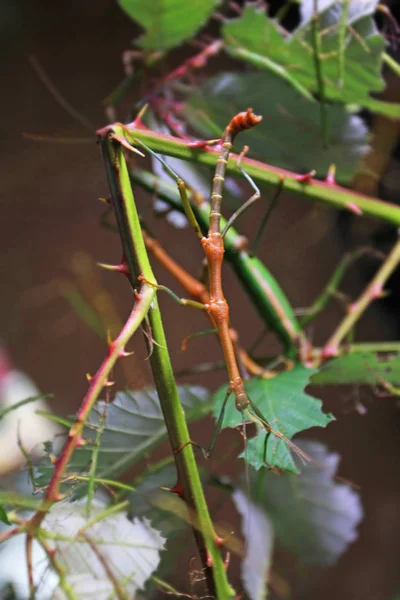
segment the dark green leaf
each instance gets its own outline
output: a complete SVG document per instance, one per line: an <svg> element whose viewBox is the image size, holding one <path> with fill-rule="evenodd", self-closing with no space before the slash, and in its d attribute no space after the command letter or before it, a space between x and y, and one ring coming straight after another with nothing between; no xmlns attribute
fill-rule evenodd
<svg viewBox="0 0 400 600"><path fill-rule="evenodd" d="M287 43L278 24L267 16L264 8L251 4L246 4L242 14L239 18L232 19L226 22L222 29L227 51L233 56L246 61L259 68L269 70L290 84L306 98L313 101L312 95L298 80L296 72L291 73L290 59L296 51L302 55L304 51L297 41L292 42L292 47Z"/></svg>
<svg viewBox="0 0 400 600"><path fill-rule="evenodd" d="M321 402L304 392L304 388L310 383L310 377L317 371L297 365L292 371L281 373L272 379L254 379L246 383L246 391L266 420L278 432L290 440L296 433L315 426L325 427L334 417L321 411ZM281 469L298 473L298 469L294 461L288 443L271 433L266 441L267 434L264 428L260 428L258 434L248 442L246 459L255 469L259 469L265 465L264 449L266 444L266 460L269 465ZM236 427L242 423L242 415L236 408L232 398L227 403L223 427ZM217 391L214 397L215 416L217 420L227 388L225 386Z"/></svg>
<svg viewBox="0 0 400 600"><path fill-rule="evenodd" d="M299 97L296 91L280 79L268 73L253 73L244 75L224 74L213 78L191 95L186 107L185 113L192 126L204 137L216 136L213 129L216 125L221 133L235 113L242 111L250 106L263 117L263 121L254 128L240 135L240 144L247 144L250 148L250 156L280 167L302 173L315 169L321 178L325 178L329 167L333 162L337 168L337 180L344 184L351 180L360 159L368 149L367 138L367 129L359 117L349 114L343 106L327 105L329 149L323 146L320 124L320 112L317 104L308 102Z"/></svg>
<svg viewBox="0 0 400 600"><path fill-rule="evenodd" d="M319 13L318 30L320 49L320 61L324 86L324 99L328 101L356 104L384 114L389 111L391 116L400 116L400 104L390 106L370 98L370 93L382 91L385 85L381 75L382 65L382 56L386 43L375 27L373 17L376 2L359 2L363 9L357 8L355 1L350 3L344 35L344 43L341 45L341 18L343 2L324 3L324 9ZM283 31L276 21L269 18L264 9L252 4L246 5L242 15L225 23L223 30L224 39L228 50L233 56L251 63L256 67L269 70L289 83L304 96L308 93L321 93L316 72L314 43L311 17L313 13L312 3L306 2L303 11L303 21L299 28L292 34ZM343 61L343 74L340 69L340 56Z"/></svg>
<svg viewBox="0 0 400 600"><path fill-rule="evenodd" d="M194 35L206 22L219 4L219 0L191 0L185 3L180 0L119 0L120 6L128 15L132 19L142 26L146 32L137 42L145 50L167 50L180 44Z"/></svg>
<svg viewBox="0 0 400 600"><path fill-rule="evenodd" d="M5 524L10 525L11 525L11 523L8 518L7 513L4 508L0 505L0 521Z"/></svg>
<svg viewBox="0 0 400 600"><path fill-rule="evenodd" d="M154 387L133 392L119 392L112 403L108 405L103 401L98 402L89 417L84 433L84 437L89 443L76 450L69 466L69 474L88 474L90 470L91 459L95 442L99 429L105 428L101 435L96 477L116 477L138 461L166 437L166 430L158 397ZM211 411L210 396L205 389L199 386L184 385L178 388L181 401L187 421L199 419ZM37 485L46 486L54 468L49 460L38 466ZM102 424L102 415L105 415L105 420Z"/></svg>
<svg viewBox="0 0 400 600"><path fill-rule="evenodd" d="M299 445L303 451L307 452L319 465L308 463L303 467L300 476L287 473L279 477L265 470L257 472L251 470L251 500L262 507L272 521L276 535L282 544L297 554L304 563L323 566L333 564L337 559L357 537L356 527L361 521L363 514L359 496L349 485L334 482L334 478L339 460L339 455L329 452L322 443L300 440Z"/></svg>
<svg viewBox="0 0 400 600"><path fill-rule="evenodd" d="M387 354L378 354L374 352L354 352L331 360L327 364L323 366L319 372L312 376L311 381L312 384L356 384L379 385L383 380L393 385L400 385L400 355L395 353Z"/></svg>

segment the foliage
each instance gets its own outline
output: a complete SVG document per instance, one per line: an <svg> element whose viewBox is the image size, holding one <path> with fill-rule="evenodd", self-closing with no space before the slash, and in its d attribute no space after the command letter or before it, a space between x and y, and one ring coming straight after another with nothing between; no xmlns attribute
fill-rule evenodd
<svg viewBox="0 0 400 600"><path fill-rule="evenodd" d="M68 479L65 485L66 489L71 490L71 482L75 482L79 495L86 493L87 484L80 483L76 476L86 475L89 481L91 473L96 478L115 477L138 462L159 443L167 437L167 432L156 390L152 388L145 388L134 392L127 390L117 393L111 405L102 400L96 403L87 420L84 432L85 444L78 448L69 467ZM203 417L211 411L211 399L206 389L199 386L179 386L179 396L189 422ZM36 486L41 488L48 485L53 469L49 456L36 468L35 481ZM95 447L99 447L95 467L92 462ZM52 445L48 449L49 453L53 452Z"/></svg>
<svg viewBox="0 0 400 600"><path fill-rule="evenodd" d="M333 420L333 415L325 414L321 411L321 401L317 400L304 392L304 388L309 384L310 377L316 372L298 365L291 371L282 373L271 379L253 379L246 384L246 390L252 400L273 428L290 440L297 433L315 426L324 427ZM257 435L249 441L246 453L243 456L249 464L257 470L266 465L282 470L298 472L289 448L286 442L272 434L268 434L263 427L259 426ZM224 427L239 427L242 422L241 416L232 402L227 405L223 423ZM216 419L218 419L227 389L225 385L214 396L214 412Z"/></svg>
<svg viewBox="0 0 400 600"><path fill-rule="evenodd" d="M218 5L219 0L193 0L185 5L179 0L155 0L147 4L141 0L119 0L120 6L129 16L146 30L145 34L138 39L136 43L146 50L167 50L183 42L195 34L200 27L206 22Z"/></svg>
<svg viewBox="0 0 400 600"><path fill-rule="evenodd" d="M100 599L157 593L186 596L163 579L173 567L178 536L193 528L202 563L199 572L188 566L190 597L200 597L196 585L204 579L209 597L232 599L238 595L230 583L232 571L225 567L226 551L240 554L243 586L250 600L266 599L278 545L287 549L300 564L324 566L333 565L355 539L363 513L360 496L349 484L335 479L340 455L328 452L322 443L291 438L313 427L325 428L335 418L322 410L322 402L305 391L308 385L348 384L379 385L393 395L400 395L399 343L361 343L353 339L356 323L382 291L400 262L400 241L395 244L360 297L349 305L345 315L321 348L314 347L308 326L332 296L339 295L343 276L363 250L347 254L310 310L300 319L278 280L257 255L265 225L283 190L335 208L400 225L400 207L354 194L351 186L370 145L369 129L360 115L361 108L399 119L400 105L374 97L384 88L383 63L399 74L400 68L387 53L386 41L375 23L377 0L302 0L297 24L287 31L281 18L289 4L273 17L263 2L229 3L216 0L157 0L153 2L118 0L122 11L145 31L133 43L144 52L135 68L128 66L125 80L106 100L114 115L134 91L135 118L126 125L118 122L97 131L123 256L120 266L102 265L128 277L132 309L119 335L113 341L104 335L105 326L89 299L76 292L68 299L80 317L108 342L106 355L90 383L76 416L67 419L48 415L65 427L64 435L45 441L46 458L36 465L19 438L16 443L26 462L31 490L17 478L0 492L0 588L11 582L17 597L77 599L91 593ZM180 302L203 308L219 341L226 382L214 393L198 385L177 385L157 300L158 286L148 254L172 274L192 300ZM152 236L137 207L134 191L138 185L158 197L169 222L180 228L189 222L200 239L208 270L207 284L194 279ZM248 485L241 486L226 477L224 464L199 466L187 424L213 414L215 421L214 443L220 428L236 428L245 439L244 460ZM283 348L267 361L256 358L233 329L229 309L230 292L224 295L224 253L265 327L269 327ZM144 331L155 387L113 392L111 377L116 363L127 357L129 340L140 327ZM230 499L240 515L245 546L215 522L204 488L213 482L232 492ZM250 242L230 225L258 196L270 187L272 201L258 230ZM206 78L204 67L221 51L230 57L230 70ZM196 53L170 68L170 62L182 59L170 51L187 42L196 42ZM0 408L0 418L31 405L39 395ZM154 173L139 169L131 154L150 156ZM244 205L239 176L253 188L254 196ZM224 186L230 189L234 215L226 219L227 197ZM198 31L215 17L208 31L218 36L211 41ZM215 369L215 364L201 363L193 372ZM159 459L165 440L169 440L170 452ZM194 133L212 141L195 140Z"/></svg>
<svg viewBox="0 0 400 600"><path fill-rule="evenodd" d="M341 105L327 105L328 125L328 147L324 148L321 139L319 114L312 103L299 99L298 93L284 82L269 73L254 73L244 74L224 73L207 81L203 88L190 95L185 114L191 123L203 137L212 137L214 127L222 131L226 118L226 105L231 106L234 113L239 112L243 104L242 98L259 113L265 116L260 126L245 133L241 138L251 149L253 156L261 160L271 162L277 166L301 172L307 172L312 167L321 178L325 176L331 164L335 164L342 183L350 182L359 161L368 149L366 128L359 117L351 114ZM292 143L293 134L302 150L299 154L297 145Z"/></svg>

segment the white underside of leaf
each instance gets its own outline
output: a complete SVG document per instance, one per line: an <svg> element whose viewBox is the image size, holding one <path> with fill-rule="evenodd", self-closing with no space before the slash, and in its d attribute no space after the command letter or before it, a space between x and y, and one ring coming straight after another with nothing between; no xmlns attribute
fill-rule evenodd
<svg viewBox="0 0 400 600"><path fill-rule="evenodd" d="M153 528L148 520L135 518L132 523L124 512L110 516L89 527L86 532L91 541L95 544L97 551L107 563L110 570L128 597L132 597L138 589L143 589L145 583L158 566L160 559L160 552L164 547L165 539ZM96 553L87 542L73 539L81 528L86 525L87 520L84 514L85 506L81 501L54 507L44 521L42 526L55 534L71 537L71 541L56 541L53 546L68 574L67 579L78 598L94 598L98 600L106 600L115 594L114 585ZM97 501L93 505L91 519L104 510L104 506ZM54 596L54 600L64 600L66 597L62 589L58 588Z"/></svg>
<svg viewBox="0 0 400 600"><path fill-rule="evenodd" d="M242 578L245 589L251 600L264 600L268 595L267 584L271 561L274 542L274 534L271 522L265 512L254 504L250 502L248 498L240 489L236 489L232 496L236 508L242 517L242 532L246 541L246 555L242 563Z"/></svg>

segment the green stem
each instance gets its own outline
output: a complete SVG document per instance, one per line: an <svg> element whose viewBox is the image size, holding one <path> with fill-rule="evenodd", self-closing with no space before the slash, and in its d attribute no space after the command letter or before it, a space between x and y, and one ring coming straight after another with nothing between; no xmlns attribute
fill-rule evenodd
<svg viewBox="0 0 400 600"><path fill-rule="evenodd" d="M328 147L328 143L329 139L327 114L325 100L325 84L323 76L321 56L321 42L319 30L318 0L314 0L314 8L311 22L314 60L316 79L318 88L321 124L324 147Z"/></svg>
<svg viewBox="0 0 400 600"><path fill-rule="evenodd" d="M338 35L339 49L339 79L338 84L340 88L344 85L345 71L345 46L347 25L349 2L349 0L342 0L342 10L339 25Z"/></svg>
<svg viewBox="0 0 400 600"><path fill-rule="evenodd" d="M224 244L227 260L231 263L245 290L257 309L261 317L277 335L288 352L294 348L301 332L301 329L289 301L272 275L258 258L250 255L246 249L246 239L232 227L227 232L224 239ZM157 195L179 211L184 212L177 189L171 182L159 179L151 173L143 170L134 170L130 174L132 180L151 192L157 189ZM192 195L192 207L196 218L205 234L208 230L210 206L208 202L195 203ZM226 220L221 217L221 227L225 226Z"/></svg>
<svg viewBox="0 0 400 600"><path fill-rule="evenodd" d="M283 177L282 189L287 191L341 210L347 210L353 213L357 210L367 216L391 223L396 226L400 226L400 206L356 193L350 190L337 185L312 179L308 181L299 181L295 173L244 157L241 165L256 182L274 187L278 186ZM205 165L214 168L218 157L218 152L210 148L205 149L190 147L185 141L149 130L128 125L123 127L114 126L114 131L120 135L125 136L131 145L137 145L135 138L144 142L154 151L162 154ZM227 174L240 176L240 170L237 165L238 155L231 154L227 167Z"/></svg>
<svg viewBox="0 0 400 600"><path fill-rule="evenodd" d="M351 265L360 257L368 252L372 251L368 248L361 248L352 253L346 253L336 268L321 294L316 299L306 313L300 320L301 326L304 328L310 324L319 313L323 311L325 307L334 294L338 289L342 281L344 276Z"/></svg>
<svg viewBox="0 0 400 600"><path fill-rule="evenodd" d="M385 261L377 272L375 276L356 302L351 305L349 314L343 320L327 342L322 353L325 357L337 355L339 346L342 341L352 329L358 320L371 302L382 294L384 284L399 264L400 260L400 240L395 245Z"/></svg>
<svg viewBox="0 0 400 600"><path fill-rule="evenodd" d="M194 532L210 590L210 594L214 595L219 599L234 598L234 590L229 586L221 553L216 543L216 536L205 498L186 422L173 372L156 297L155 296L148 317L154 342L150 359L154 378L171 446L174 453L178 476L178 488L182 486L184 498L194 518ZM101 142L113 203L125 255L133 282L140 275L152 284L156 284L142 236L140 224L130 183L128 170L121 146L108 139L107 132L101 132L102 137Z"/></svg>

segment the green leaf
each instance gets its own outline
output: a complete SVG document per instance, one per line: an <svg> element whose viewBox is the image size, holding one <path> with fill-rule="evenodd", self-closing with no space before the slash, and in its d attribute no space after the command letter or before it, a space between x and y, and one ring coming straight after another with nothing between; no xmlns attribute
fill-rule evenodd
<svg viewBox="0 0 400 600"><path fill-rule="evenodd" d="M288 46L278 24L267 16L264 8L248 3L244 8L241 17L226 21L223 26L222 31L226 49L233 57L244 60L259 68L269 70L290 84L307 99L313 101L312 95L298 80L295 72L290 72L290 60L285 60L293 55L294 49ZM302 47L299 52L303 53ZM288 69L286 63L289 63Z"/></svg>
<svg viewBox="0 0 400 600"><path fill-rule="evenodd" d="M357 2L350 2L347 17L347 26L342 30L341 19L343 2L336 2L321 3L318 25L321 70L324 83L324 100L348 104L353 103L384 114L389 111L392 116L400 117L400 104L388 106L378 100L372 100L369 94L382 91L384 87L382 75L382 57L386 43L383 37L377 30L374 24L373 17L376 2ZM290 84L303 95L320 93L316 70L312 23L313 3L305 1L303 9L303 20L299 28L292 34L283 31L277 22L269 18L264 9L252 4L246 5L241 16L224 23L223 34L227 50L232 56L250 63L259 68L269 70ZM340 66L340 56L343 62L343 81Z"/></svg>
<svg viewBox="0 0 400 600"><path fill-rule="evenodd" d="M219 0L190 0L190 2L182 2L182 0L153 0L149 1L141 0L119 0L119 4L131 19L135 21L145 29L146 33L137 40L138 45L147 50L155 50L164 51L180 44L191 37L205 24L219 4Z"/></svg>
<svg viewBox="0 0 400 600"><path fill-rule="evenodd" d="M0 521L5 524L10 525L11 525L11 523L8 518L7 513L4 508L0 505Z"/></svg>
<svg viewBox="0 0 400 600"><path fill-rule="evenodd" d="M379 385L383 380L393 385L400 385L400 355L395 353L355 352L330 360L327 364L323 366L319 372L312 376L311 383L319 385L334 384L356 384Z"/></svg>
<svg viewBox="0 0 400 600"><path fill-rule="evenodd" d="M167 436L165 425L158 397L154 388L147 388L136 392L125 391L117 393L113 402L109 404L103 401L98 402L89 417L83 436L89 443L78 448L75 452L69 466L68 475L89 473L94 442L100 429L104 427L103 433L101 434L97 465L96 477L116 477L141 459ZM184 385L178 388L181 402L185 412L186 419L190 421L202 418L211 411L210 397L207 390L199 386ZM53 467L49 459L37 467L36 484L42 486L47 485L53 472ZM80 486L81 491L86 486ZM104 413L106 417L102 423Z"/></svg>
<svg viewBox="0 0 400 600"><path fill-rule="evenodd" d="M254 128L241 134L240 143L250 146L250 156L274 165L301 173L316 169L318 177L325 178L330 165L334 163L337 168L337 180L344 184L350 182L361 158L368 151L367 136L367 128L359 117L349 114L343 106L327 105L329 147L325 148L321 137L319 105L302 100L296 91L280 79L269 73L252 73L240 75L227 73L213 78L192 94L186 105L185 114L191 125L204 137L215 136L209 121L222 132L235 113L242 111L249 106L264 117L262 122Z"/></svg>
<svg viewBox="0 0 400 600"><path fill-rule="evenodd" d="M245 590L251 600L265 600L267 597L267 584L269 573L271 566L275 537L271 521L267 515L261 508L250 501L240 489L236 489L231 496L236 508L242 517L242 533L245 539L246 547L246 554L241 564L242 578Z"/></svg>
<svg viewBox="0 0 400 600"><path fill-rule="evenodd" d="M310 378L317 371L297 365L292 371L284 372L269 380L261 379L254 379L246 383L246 391L266 420L276 431L284 435L289 441L296 433L315 426L324 427L335 418L330 414L326 414L321 411L321 402L304 392L304 388L309 384ZM264 452L266 443L266 459L268 464L278 469L287 470L298 473L298 469L294 461L287 443L272 433L266 438L267 434L264 428L259 428L258 434L253 438L249 440L245 457L248 463L258 470L265 465ZM223 427L238 427L242 422L242 415L236 408L233 400L229 400L227 404L224 418ZM215 418L218 419L226 392L227 385L217 391L214 397L215 413Z"/></svg>
<svg viewBox="0 0 400 600"><path fill-rule="evenodd" d="M357 537L356 528L362 519L363 513L359 496L349 485L335 482L334 477L338 466L339 454L329 453L324 445L318 442L299 440L299 446L319 464L308 463L303 467L299 476L288 473L278 477L266 470L256 472L252 470L250 480L251 500L261 506L271 520L277 537L283 545L298 555L304 563L321 566L332 565L337 559Z"/></svg>

